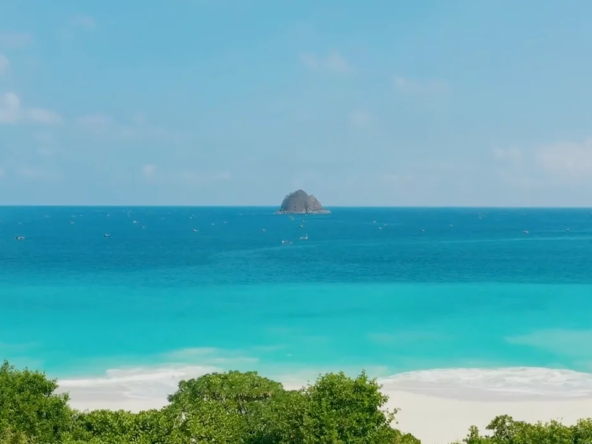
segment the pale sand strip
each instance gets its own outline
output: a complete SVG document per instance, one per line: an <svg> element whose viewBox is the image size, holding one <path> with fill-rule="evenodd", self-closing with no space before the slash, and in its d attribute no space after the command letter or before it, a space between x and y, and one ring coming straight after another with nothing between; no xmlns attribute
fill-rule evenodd
<svg viewBox="0 0 592 444"><path fill-rule="evenodd" d="M465 437L471 425L476 425L483 432L486 425L498 415L507 414L518 420L529 422L546 421L556 419L567 425L574 424L579 419L592 416L592 399L566 400L514 401L463 401L402 392L384 392L390 396L389 406L401 408L397 416L398 428L421 439L423 444L448 444Z"/></svg>

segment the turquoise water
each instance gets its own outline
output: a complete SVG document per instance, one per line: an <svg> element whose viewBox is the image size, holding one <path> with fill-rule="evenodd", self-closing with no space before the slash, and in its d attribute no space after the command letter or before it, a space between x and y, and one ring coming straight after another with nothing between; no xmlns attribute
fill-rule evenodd
<svg viewBox="0 0 592 444"><path fill-rule="evenodd" d="M336 208L327 216L277 216L271 208L121 208L1 207L0 218L0 357L63 377L103 374L106 369L179 363L205 364L223 367L274 369L372 368L383 375L423 369L469 367L556 367L581 371L590 371L592 330L592 210L543 209L432 209Z"/></svg>

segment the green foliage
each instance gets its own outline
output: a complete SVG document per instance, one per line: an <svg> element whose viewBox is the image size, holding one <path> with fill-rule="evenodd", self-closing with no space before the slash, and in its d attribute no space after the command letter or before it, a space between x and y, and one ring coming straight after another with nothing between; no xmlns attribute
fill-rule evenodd
<svg viewBox="0 0 592 444"><path fill-rule="evenodd" d="M402 433L402 432L398 430L394 430L394 440L393 438L392 444L421 444L421 441L414 436L408 433Z"/></svg>
<svg viewBox="0 0 592 444"><path fill-rule="evenodd" d="M178 391L169 397L170 409L177 413L182 431L189 438L201 442L238 443L266 442L270 427L264 420L265 412L274 397L280 395L284 392L282 385L274 381L260 376L255 372L244 373L233 371L225 373L213 373L199 378L180 382Z"/></svg>
<svg viewBox="0 0 592 444"><path fill-rule="evenodd" d="M468 435L464 441L467 444L592 444L592 420L580 420L575 426L567 426L555 421L544 423L540 422L535 424L530 424L525 422L513 420L510 416L503 415L495 418L486 428L490 433L486 436L480 435L477 427L471 427Z"/></svg>
<svg viewBox="0 0 592 444"><path fill-rule="evenodd" d="M135 414L127 411L100 410L89 412L72 411L67 404L68 396L55 394L57 383L41 373L16 369L5 362L0 368L0 444L291 444L420 444L418 438L391 428L396 411L385 411L386 397L381 394L379 385L364 373L353 379L342 373L322 375L315 383L297 391L287 391L278 383L252 372L213 373L199 378L181 382L177 391L169 397L169 405L159 410L150 410ZM472 426L463 444L592 444L592 420L582 420L570 427L556 422L530 424L499 415L487 427L484 435Z"/></svg>
<svg viewBox="0 0 592 444"><path fill-rule="evenodd" d="M364 373L354 379L349 378L342 373L338 374L328 374L319 378L316 383L304 389L300 393L284 398L288 405L284 405L284 411L292 411L285 418L287 427L281 437L286 441L305 444L371 444L394 443L396 436L390 425L394 418L394 413L381 410L388 398L381 394L376 380L369 380Z"/></svg>
<svg viewBox="0 0 592 444"><path fill-rule="evenodd" d="M167 398L172 406L187 409L204 402L215 402L225 406L228 410L241 415L247 415L254 409L258 409L260 404L266 402L275 394L282 392L283 388L281 384L266 378L258 376L257 372L249 372L243 373L236 371L232 371L225 373L212 373L199 378L180 382L178 391Z"/></svg>
<svg viewBox="0 0 592 444"><path fill-rule="evenodd" d="M5 428L0 427L0 444L30 444L34 441L26 434L27 433L14 431L12 428L4 427Z"/></svg>
<svg viewBox="0 0 592 444"><path fill-rule="evenodd" d="M169 408L158 410L149 410L135 414L125 411L98 410L90 412L78 413L74 416L70 434L64 442L68 444L96 443L113 444L133 443L144 444L160 443L165 444L176 444L186 443L175 422L175 417Z"/></svg>
<svg viewBox="0 0 592 444"><path fill-rule="evenodd" d="M60 442L60 438L70 425L71 412L67 404L68 396L54 393L58 386L56 381L50 380L42 373L16 369L5 361L0 368L0 436L1 442L12 443L25 443L29 439L45 443Z"/></svg>

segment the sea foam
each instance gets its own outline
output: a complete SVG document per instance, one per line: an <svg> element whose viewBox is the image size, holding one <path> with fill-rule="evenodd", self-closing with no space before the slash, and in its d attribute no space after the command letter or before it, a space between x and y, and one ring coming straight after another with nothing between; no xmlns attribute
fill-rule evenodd
<svg viewBox="0 0 592 444"><path fill-rule="evenodd" d="M486 369L470 368L440 369L416 371L397 374L380 380L384 391L401 391L432 396L464 400L480 401L501 400L566 399L581 399L592 398L592 374L560 369L553 369L533 367L507 367L509 368Z"/></svg>

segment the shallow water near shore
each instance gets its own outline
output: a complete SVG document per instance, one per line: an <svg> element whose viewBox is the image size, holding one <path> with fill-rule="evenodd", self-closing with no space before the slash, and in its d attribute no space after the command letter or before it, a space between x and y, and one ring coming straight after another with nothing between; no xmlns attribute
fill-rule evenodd
<svg viewBox="0 0 592 444"><path fill-rule="evenodd" d="M592 328L592 210L581 209L431 209L335 208L329 216L275 216L272 208L148 208L2 207L0 217L0 356L18 365L29 365L70 381L84 379L86 385L105 383L106 369L123 369L106 377L157 383L172 376L156 369L213 368L257 369L270 375L312 376L317 371L345 369L354 373L364 367L376 377L429 369L557 368L582 372L590 371ZM457 371L451 383L450 372L416 373L397 383L418 388L440 381L458 385L458 377L467 382L525 387L515 372ZM575 395L592 393L588 375L555 372L538 379L526 372L533 385L555 385Z"/></svg>

